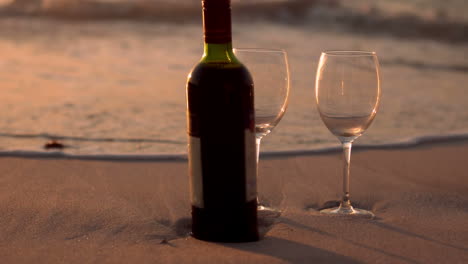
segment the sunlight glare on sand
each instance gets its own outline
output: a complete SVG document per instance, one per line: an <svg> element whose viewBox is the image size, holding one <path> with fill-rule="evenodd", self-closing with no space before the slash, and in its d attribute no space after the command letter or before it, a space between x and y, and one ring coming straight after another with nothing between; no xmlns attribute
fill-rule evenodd
<svg viewBox="0 0 468 264"><path fill-rule="evenodd" d="M0 6L7 5L15 1L16 0L0 0Z"/></svg>

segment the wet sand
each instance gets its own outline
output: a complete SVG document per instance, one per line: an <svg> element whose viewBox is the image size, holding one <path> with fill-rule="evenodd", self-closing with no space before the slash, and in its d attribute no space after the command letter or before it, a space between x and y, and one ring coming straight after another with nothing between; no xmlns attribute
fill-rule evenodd
<svg viewBox="0 0 468 264"><path fill-rule="evenodd" d="M186 149L186 101L185 90L187 74L203 53L202 27L199 23L185 25L120 21L106 21L94 22L12 18L0 20L0 48L4 51L0 65L0 77L2 81L0 127L0 151L43 151L44 143L56 138L69 147L64 149L66 153L84 155L105 154L142 155L184 153ZM308 23L293 25L263 21L249 23L233 21L235 47L280 48L287 50L290 64L291 80L289 104L285 115L274 131L263 140L262 149L266 151L316 149L336 144L337 140L326 128L318 115L314 100L315 73L321 50L330 49L374 50L378 53L382 72L382 98L376 119L357 144L391 143L427 135L468 134L468 112L466 106L468 95L464 83L468 83L467 60L462 54L468 54L468 45L441 42L433 40L397 38L390 35L357 34Z"/></svg>

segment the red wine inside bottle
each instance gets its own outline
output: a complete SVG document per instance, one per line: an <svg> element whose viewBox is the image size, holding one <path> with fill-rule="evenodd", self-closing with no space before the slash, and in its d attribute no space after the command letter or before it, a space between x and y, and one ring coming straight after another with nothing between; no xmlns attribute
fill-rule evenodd
<svg viewBox="0 0 468 264"><path fill-rule="evenodd" d="M192 235L198 239L223 242L240 242L255 241L259 239L257 221L256 176L255 133L253 82L248 70L236 59L232 51L231 36L230 5L228 0L204 0L205 53L201 61L190 73L187 85L187 112L189 143L189 159L192 209Z"/></svg>

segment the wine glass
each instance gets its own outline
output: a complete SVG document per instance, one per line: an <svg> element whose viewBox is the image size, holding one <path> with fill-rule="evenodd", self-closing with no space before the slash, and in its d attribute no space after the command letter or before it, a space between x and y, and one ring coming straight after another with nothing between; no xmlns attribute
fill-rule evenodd
<svg viewBox="0 0 468 264"><path fill-rule="evenodd" d="M343 172L343 196L339 207L320 210L321 213L332 215L349 215L373 218L375 214L366 210L353 208L350 201L349 186L350 161L352 144L355 139L362 135L372 122L377 112L381 95L381 86L379 74L379 63L375 52L357 51L327 51L322 53L317 71L315 88L316 102L321 117L327 128L342 142L344 163Z"/></svg>
<svg viewBox="0 0 468 264"><path fill-rule="evenodd" d="M282 118L287 108L289 92L289 68L286 50L278 49L264 49L242 48L235 48L234 52L236 56L241 62L245 64L252 76L254 83L255 126L256 132L257 172L258 167L260 148L260 144L263 137L269 134ZM279 208L274 208L272 203L263 197L259 191L258 206L259 211L269 211L273 213L280 213Z"/></svg>

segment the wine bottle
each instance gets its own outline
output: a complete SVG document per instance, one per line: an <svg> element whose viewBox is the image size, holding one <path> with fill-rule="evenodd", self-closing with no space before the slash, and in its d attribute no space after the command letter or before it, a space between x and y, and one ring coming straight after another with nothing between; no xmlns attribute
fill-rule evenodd
<svg viewBox="0 0 468 264"><path fill-rule="evenodd" d="M201 60L193 69L189 75L187 85L187 115L189 146L189 162L192 210L192 235L197 239L222 242L240 242L255 241L259 239L257 221L256 176L255 131L253 81L247 69L235 56L232 49L230 0L203 0L204 53Z"/></svg>

